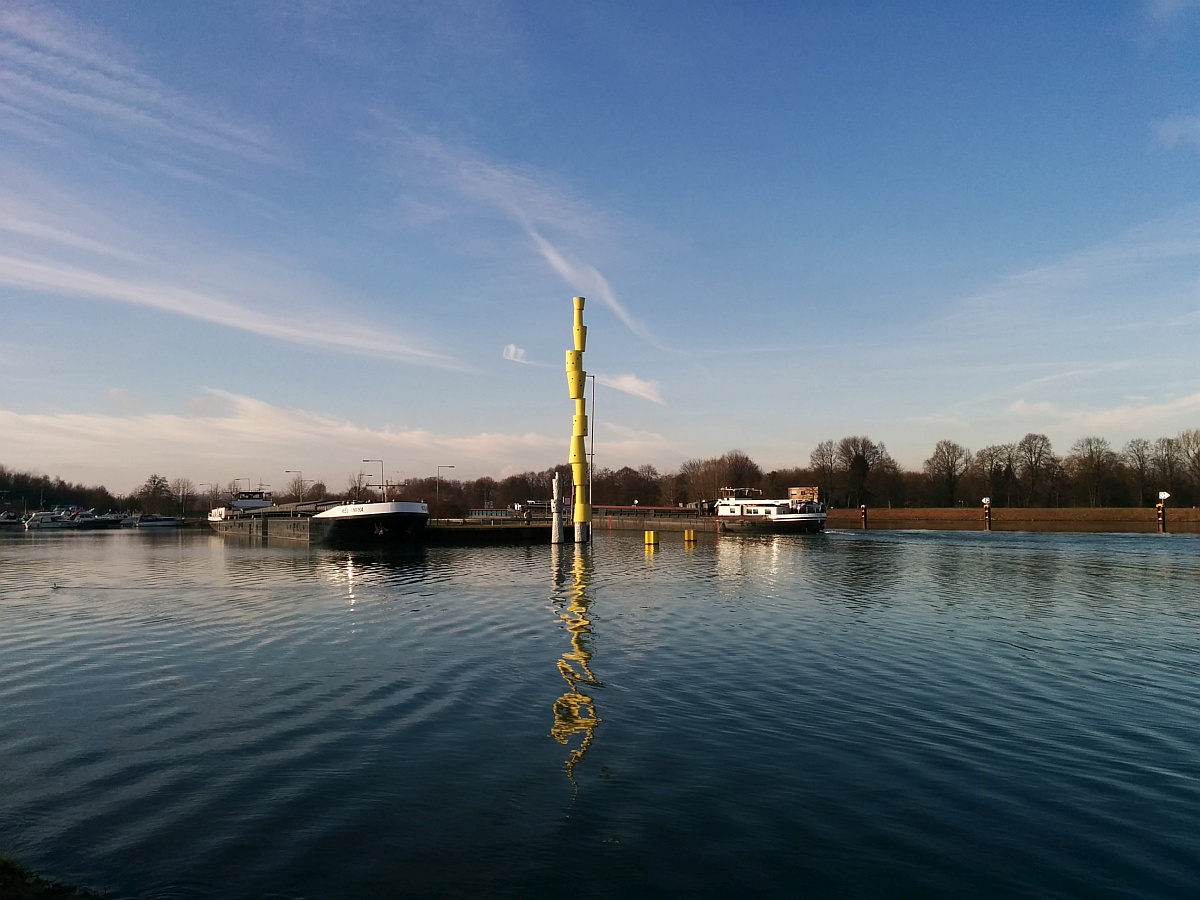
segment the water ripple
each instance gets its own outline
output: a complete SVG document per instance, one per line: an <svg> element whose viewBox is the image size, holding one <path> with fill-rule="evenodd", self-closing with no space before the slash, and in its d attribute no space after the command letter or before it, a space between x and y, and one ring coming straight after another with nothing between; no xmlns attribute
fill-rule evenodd
<svg viewBox="0 0 1200 900"><path fill-rule="evenodd" d="M961 896L987 884L994 895L1187 897L1200 891L1200 781L1194 753L1200 734L1193 699L1200 684L1200 609L1189 600L1200 580L1200 539L1152 536L833 532L825 536L671 541L648 553L637 535L602 535L588 552L541 547L365 553L238 544L190 534L143 540L127 535L0 541L0 568L23 573L0 588L0 842L50 874L66 873L119 897L191 898L391 896L407 894L726 896L730 893Z"/></svg>

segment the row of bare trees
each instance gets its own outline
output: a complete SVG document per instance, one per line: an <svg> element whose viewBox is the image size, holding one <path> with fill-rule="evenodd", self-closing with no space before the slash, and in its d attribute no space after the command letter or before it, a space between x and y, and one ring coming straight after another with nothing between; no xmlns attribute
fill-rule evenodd
<svg viewBox="0 0 1200 900"><path fill-rule="evenodd" d="M1105 438L1092 436L1077 439L1063 458L1055 454L1048 438L1041 434L1028 434L1017 443L985 447L973 455L962 473L964 478L974 477L977 486L1007 505L1143 506L1156 501L1160 491L1170 492L1176 503L1190 505L1200 501L1200 428L1185 430L1175 437L1161 437L1152 442L1141 437L1129 441L1118 451Z"/></svg>
<svg viewBox="0 0 1200 900"><path fill-rule="evenodd" d="M815 485L831 505L948 506L979 503L985 495L997 506L1141 506L1154 503L1160 490L1168 491L1177 505L1200 503L1200 428L1152 441L1138 438L1117 449L1101 436L1078 439L1064 456L1057 455L1048 436L1031 432L1014 443L991 445L973 452L952 440L940 440L917 472L899 466L882 442L861 434L818 443L805 466L766 471L743 451L734 449L715 457L686 460L675 472L661 473L652 466L595 469L592 473L593 503L604 505L684 505L716 498L722 486L754 487L773 497L786 496L787 487ZM413 479L387 485L388 499L426 500L439 516L465 515L470 509L497 508L549 498L555 471L568 491L572 474L567 464L496 479L487 476L475 480ZM294 481L276 501L303 499L380 500L379 482L360 472L350 475L341 494L328 493L324 484Z"/></svg>
<svg viewBox="0 0 1200 900"><path fill-rule="evenodd" d="M715 498L724 486L760 488L768 496L785 496L789 486L816 485L832 505L945 506L978 503L985 495L997 506L1142 506L1154 503L1160 491L1169 492L1175 505L1200 504L1200 427L1169 437L1131 440L1118 450L1103 437L1080 437L1062 457L1056 453L1047 435L1032 432L1013 443L990 445L973 452L950 439L938 441L918 472L901 469L882 443L861 434L818 443L805 466L766 471L744 452L734 449L716 457L686 460L675 472L661 473L652 466L595 469L592 475L594 504L676 506ZM191 479L153 475L127 495L112 495L104 488L71 484L42 475L11 471L0 464L0 503L33 510L61 503L179 515L226 504L240 482L195 484ZM497 480L488 476L474 480L412 479L387 485L388 499L420 499L431 503L439 516L463 515L472 508L498 508L548 498L556 471L569 491L570 467L562 465L541 471L526 472ZM298 472L275 497L276 501L321 500L367 501L381 498L380 486L361 471L350 475L342 493L331 493L323 482L304 480Z"/></svg>
<svg viewBox="0 0 1200 900"><path fill-rule="evenodd" d="M57 505L76 504L89 508L97 508L103 511L115 510L121 508L119 499L102 486L91 486L68 482L59 477L52 477L42 474L13 470L0 463L0 510L9 509L19 514L34 510L50 508Z"/></svg>
<svg viewBox="0 0 1200 900"><path fill-rule="evenodd" d="M1118 451L1103 437L1089 436L1076 440L1064 457L1056 454L1048 436L1031 432L1015 443L990 445L974 452L951 440L939 440L919 473L900 471L883 446L861 437L824 442L814 450L809 462L831 500L847 505L868 502L908 505L941 506L990 498L995 506L1142 506L1156 501L1160 491L1170 492L1176 503L1190 505L1200 500L1200 429L1188 429L1173 437L1131 440Z"/></svg>
<svg viewBox="0 0 1200 900"><path fill-rule="evenodd" d="M979 503L986 495L995 506L1144 506L1156 502L1160 490L1170 492L1173 504L1190 505L1200 502L1200 429L1189 429L1176 436L1150 440L1137 438L1116 450L1104 437L1082 437L1061 457L1045 434L1029 433L1016 442L987 446L975 452L951 440L939 440L918 472L901 468L882 443L861 434L818 443L805 466L766 471L744 452L733 449L717 457L687 460L675 472L660 473L652 466L596 469L593 473L593 503L620 505L677 505L715 498L721 486L757 487L770 497L783 497L790 486L819 485L823 497L832 505L947 506ZM470 508L548 497L554 469L508 477L500 482L489 480L441 482L442 515L452 515ZM569 484L569 467L559 466L565 484Z"/></svg>

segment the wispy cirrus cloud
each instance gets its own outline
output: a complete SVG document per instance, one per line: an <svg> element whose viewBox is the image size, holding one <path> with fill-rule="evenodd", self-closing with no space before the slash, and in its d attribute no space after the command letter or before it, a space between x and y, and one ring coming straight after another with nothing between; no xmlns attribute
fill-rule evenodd
<svg viewBox="0 0 1200 900"><path fill-rule="evenodd" d="M1165 430L1171 432L1181 416L1195 416L1200 414L1200 393L1192 393L1161 402L1131 401L1099 409L1065 409L1052 402L1020 399L1005 407L1005 414L1016 424L1025 424L1054 429L1080 437L1093 434L1104 435L1160 434Z"/></svg>
<svg viewBox="0 0 1200 900"><path fill-rule="evenodd" d="M611 389L659 404L664 404L659 383L641 379L632 374L617 376L611 376L595 373L597 383ZM516 363L546 367L544 363L536 363L528 359L526 351L514 344L507 344L503 352L503 358Z"/></svg>
<svg viewBox="0 0 1200 900"><path fill-rule="evenodd" d="M1160 23L1175 23L1190 13L1200 12L1200 0L1146 0L1145 7L1148 16L1153 20Z"/></svg>
<svg viewBox="0 0 1200 900"><path fill-rule="evenodd" d="M222 166L233 160L265 163L278 158L271 138L260 128L235 121L209 109L140 71L125 49L93 29L85 28L69 15L35 2L6 4L0 10L0 55L6 63L0 70L0 129L51 144L61 143L63 133L103 133L138 147L154 156L166 155L188 160L189 167L211 153Z"/></svg>
<svg viewBox="0 0 1200 900"><path fill-rule="evenodd" d="M459 200L500 213L523 232L536 254L573 292L598 299L630 332L660 349L666 349L645 324L628 309L601 270L581 258L581 252L568 249L569 243L584 244L606 238L607 227L604 220L557 180L533 169L501 165L465 148L456 147L430 135L417 133L395 121L389 123L393 146L402 148L413 166L432 174L435 181ZM419 208L455 214L435 202L425 202Z"/></svg>
<svg viewBox="0 0 1200 900"><path fill-rule="evenodd" d="M1173 148L1183 145L1190 145L1200 150L1200 115L1176 115L1168 118L1158 123L1155 130L1158 141L1167 148Z"/></svg>
<svg viewBox="0 0 1200 900"><path fill-rule="evenodd" d="M662 405L664 404L658 383L641 379L633 375L611 376L597 374L596 379L598 383L612 389Z"/></svg>
<svg viewBox="0 0 1200 900"><path fill-rule="evenodd" d="M404 459L409 474L429 472L448 456L457 460L457 476L469 478L507 468L518 472L555 463L565 450L561 435L546 436L535 432L507 433L444 434L420 428L392 429L371 428L323 413L271 404L255 398L212 389L193 399L187 412L147 412L103 413L91 412L25 413L0 408L0 433L6 434L5 463L18 470L50 471L70 479L102 480L112 491L131 490L154 471L223 483L237 476L270 479L288 462L303 467L307 476L326 481L331 489L338 490L346 476L361 467L361 457ZM127 397L110 394L110 401L125 409ZM388 470L388 477L402 477L406 472ZM346 454L346 447L358 448L353 456Z"/></svg>
<svg viewBox="0 0 1200 900"><path fill-rule="evenodd" d="M145 307L281 340L320 348L368 355L448 369L463 369L462 365L451 357L433 351L400 335L372 327L343 322L333 318L296 316L282 317L270 312L260 312L230 299L180 287L168 282L109 275L57 262L53 263L0 255L0 283L23 289L82 299L121 303Z"/></svg>
<svg viewBox="0 0 1200 900"><path fill-rule="evenodd" d="M402 334L378 323L357 322L352 308L332 309L303 262L285 263L200 231L176 212L177 197L154 195L153 186L135 175L153 172L202 191L219 192L255 206L259 200L240 191L230 173L279 162L281 155L270 133L239 121L141 71L138 60L115 39L62 11L36 2L0 5L0 131L45 145L52 152L28 154L28 148L11 141L0 154L0 285L72 299L140 306L296 344L447 369L466 368L427 339ZM110 159L98 148L97 137L114 153ZM79 172L79 157L87 159L84 173Z"/></svg>
<svg viewBox="0 0 1200 900"><path fill-rule="evenodd" d="M686 448L678 442L669 439L658 433L640 430L609 422L603 422L602 427L605 434L604 440L599 443L597 455L607 459L632 460L662 459L681 456L686 453Z"/></svg>
<svg viewBox="0 0 1200 900"><path fill-rule="evenodd" d="M1017 349L1042 332L1054 338L1062 330L1047 331L1046 323L1064 315L1072 319L1072 337L1077 340L1089 329L1094 313L1103 310L1107 315L1096 318L1108 332L1120 326L1121 321L1146 323L1161 327L1166 317L1179 317L1195 311L1197 304L1197 279L1200 274L1200 206L1191 206L1165 217L1132 228L1115 237L1008 277L991 288L955 302L940 324L951 332L990 343L1000 337L1015 337Z"/></svg>

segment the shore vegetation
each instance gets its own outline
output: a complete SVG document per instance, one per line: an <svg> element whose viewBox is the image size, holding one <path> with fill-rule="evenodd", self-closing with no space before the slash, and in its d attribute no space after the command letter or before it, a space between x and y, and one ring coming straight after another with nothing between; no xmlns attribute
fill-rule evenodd
<svg viewBox="0 0 1200 900"><path fill-rule="evenodd" d="M973 451L950 439L938 440L918 470L900 467L882 442L861 434L820 441L796 466L767 471L746 453L734 448L718 456L685 460L675 471L661 472L652 465L593 468L591 497L595 505L681 506L716 498L721 487L754 487L770 497L786 497L789 486L816 486L831 507L945 508L977 505L987 496L994 507L1152 507L1161 492L1170 493L1172 506L1191 506L1200 502L1200 427L1169 437L1132 439L1119 449L1099 435L1079 438L1061 456L1045 434L1030 432L1015 442L991 445ZM273 496L277 503L320 500L359 502L387 499L430 501L435 516L461 516L473 509L502 509L549 497L555 472L569 491L571 471L566 463L543 470L522 472L498 480L488 476L465 480L432 477L403 479L383 485L361 470L348 475L340 491L297 475ZM0 506L19 512L72 503L87 507L194 516L226 503L241 482L195 484L190 478L153 474L126 494L112 494L105 488L73 484L43 474L16 472L0 464Z"/></svg>

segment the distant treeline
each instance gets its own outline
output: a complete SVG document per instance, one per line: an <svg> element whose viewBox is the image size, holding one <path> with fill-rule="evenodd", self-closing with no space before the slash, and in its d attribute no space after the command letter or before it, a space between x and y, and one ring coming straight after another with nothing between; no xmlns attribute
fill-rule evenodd
<svg viewBox="0 0 1200 900"><path fill-rule="evenodd" d="M766 471L743 451L731 450L718 457L687 460L675 472L661 473L651 465L613 469L599 466L593 473L593 503L603 505L677 505L715 498L722 486L759 488L767 497L786 497L788 486L817 486L828 503L838 506L944 507L978 503L987 496L996 507L1133 507L1153 505L1160 491L1171 493L1171 505L1191 506L1200 501L1200 429L1189 429L1172 438L1135 439L1116 450L1104 437L1079 438L1065 455L1057 454L1046 434L1030 433L1014 443L988 446L974 452L951 440L938 441L918 472L897 465L883 443L862 435L820 442L810 455L807 466ZM522 473L502 480L442 481L439 490L442 516L489 504L497 506L547 497L555 470L569 490L571 469L564 465L539 472ZM433 499L434 479L411 483L424 499Z"/></svg>
<svg viewBox="0 0 1200 900"><path fill-rule="evenodd" d="M818 443L805 466L765 471L743 451L733 449L717 457L687 460L675 472L661 473L651 465L593 470L593 503L604 505L681 505L714 498L724 486L759 488L767 497L785 497L788 486L818 486L827 502L836 506L937 507L979 503L985 495L997 507L1146 506L1155 503L1161 490L1171 493L1171 505L1190 506L1200 502L1200 427L1170 437L1133 439L1118 450L1102 437L1079 438L1063 457L1057 454L1046 434L1030 433L1014 443L988 446L974 452L951 440L938 441L918 472L900 468L882 443L861 435ZM113 495L105 488L72 484L42 475L14 472L0 465L0 500L21 511L72 502L102 510L125 509L178 514L225 504L239 483L207 484L202 494L190 479L152 475L129 495ZM427 500L438 516L464 515L469 509L498 508L550 497L552 476L558 471L565 491L570 492L571 470L566 464L498 479L487 477L472 480L412 479L386 485L389 499ZM381 498L380 486L361 471L350 475L341 493L296 475L284 489L275 493L276 502L323 499L362 501Z"/></svg>
<svg viewBox="0 0 1200 900"><path fill-rule="evenodd" d="M10 508L17 512L50 508L58 505L75 504L104 511L122 509L122 504L103 486L89 486L67 482L62 479L34 473L16 472L0 464L0 508Z"/></svg>

